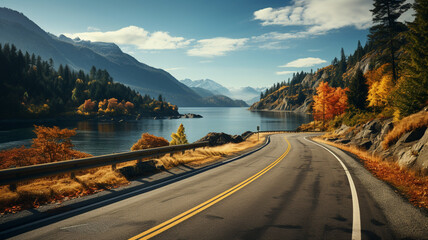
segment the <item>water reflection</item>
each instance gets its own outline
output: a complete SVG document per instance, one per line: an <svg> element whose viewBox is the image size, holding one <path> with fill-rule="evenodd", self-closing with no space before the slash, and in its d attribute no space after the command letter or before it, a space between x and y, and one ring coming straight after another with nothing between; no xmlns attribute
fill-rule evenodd
<svg viewBox="0 0 428 240"><path fill-rule="evenodd" d="M144 119L139 121L121 122L74 121L64 122L52 122L42 123L46 126L52 126L56 125L62 128L77 128L77 135L72 139L76 149L95 155L107 154L117 152L129 151L130 147L139 139L142 133L147 132L171 140L170 135L177 130L178 126L183 123L189 142L195 141L203 137L209 132L224 132L230 134L240 134L246 131L256 131L256 127L260 125L260 130L264 131L271 130L295 130L300 124L310 122L312 119L311 115L288 112L251 112L244 108L180 108L180 113L193 113L203 115L202 119L162 119L158 120L150 119ZM0 149L14 147L18 147L24 143L28 145L34 136L32 124L28 123L23 124L15 123L6 127L2 126L2 131L0 131Z"/></svg>

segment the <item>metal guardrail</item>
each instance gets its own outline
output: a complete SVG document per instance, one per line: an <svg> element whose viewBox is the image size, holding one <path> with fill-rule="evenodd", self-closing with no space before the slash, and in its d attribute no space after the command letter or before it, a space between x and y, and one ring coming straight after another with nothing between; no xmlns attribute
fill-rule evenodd
<svg viewBox="0 0 428 240"><path fill-rule="evenodd" d="M82 170L98 167L112 165L113 170L116 168L116 164L129 161L138 160L144 158L157 156L165 154L171 154L182 151L194 149L196 148L209 146L209 142L200 142L191 144L171 146L140 150L136 151L105 155L92 157L48 163L0 170L0 185L11 185L11 188L18 182L66 173L71 173Z"/></svg>

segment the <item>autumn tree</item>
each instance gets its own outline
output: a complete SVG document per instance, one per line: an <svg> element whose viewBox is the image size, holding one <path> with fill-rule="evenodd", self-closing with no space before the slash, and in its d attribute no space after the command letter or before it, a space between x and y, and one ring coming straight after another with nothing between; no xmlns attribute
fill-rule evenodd
<svg viewBox="0 0 428 240"><path fill-rule="evenodd" d="M351 105L358 109L365 109L367 105L368 87L366 83L366 79L364 76L363 72L359 69L357 69L357 71L355 75L351 80L349 86L349 91L347 92L349 105Z"/></svg>
<svg viewBox="0 0 428 240"><path fill-rule="evenodd" d="M33 140L32 147L36 149L42 158L46 160L43 162L53 162L62 160L66 160L72 150L73 145L70 138L76 134L75 129L60 129L59 127L55 126L51 128L50 127L38 126L35 125L35 129L34 131L37 137Z"/></svg>
<svg viewBox="0 0 428 240"><path fill-rule="evenodd" d="M397 74L395 53L398 48L397 44L398 45L396 37L399 33L406 31L406 26L402 23L398 22L398 18L402 15L401 14L408 10L411 6L409 3L405 4L406 0L375 0L373 5L374 7L371 11L373 15L373 25L370 29L369 39L377 46L385 47L389 49L390 55L390 61L392 68L392 78L394 82L398 79Z"/></svg>
<svg viewBox="0 0 428 240"><path fill-rule="evenodd" d="M369 101L369 106L376 107L381 107L388 106L390 102L390 97L391 93L393 90L394 86L392 78L392 75L388 74L382 77L380 81L374 82L370 87L368 92L368 96L367 100Z"/></svg>
<svg viewBox="0 0 428 240"><path fill-rule="evenodd" d="M428 104L428 59L427 55L428 49L428 1L420 0L415 0L414 7L416 13L414 22L408 24L409 30L406 35L407 42L409 43L404 47L408 54L408 57L404 59L404 74L400 79L394 95L394 105L402 116L407 116L418 111Z"/></svg>
<svg viewBox="0 0 428 240"><path fill-rule="evenodd" d="M96 101L92 101L91 99L86 99L83 104L79 106L77 113L81 114L88 115L96 110L95 107L97 105Z"/></svg>
<svg viewBox="0 0 428 240"><path fill-rule="evenodd" d="M187 137L186 139L186 134L184 132L185 130L183 124L180 124L176 133L172 133L171 135L172 141L171 139L170 145L175 145L188 144Z"/></svg>
<svg viewBox="0 0 428 240"><path fill-rule="evenodd" d="M153 148L157 147L168 146L169 144L169 142L164 138L155 136L148 133L144 133L140 136L142 137L131 147L131 151L134 151L144 149Z"/></svg>
<svg viewBox="0 0 428 240"><path fill-rule="evenodd" d="M317 95L314 95L314 103L313 107L314 113L314 118L317 120L321 120L324 122L327 120L331 119L335 116L342 114L346 109L348 104L347 103L347 93L348 89L343 89L339 87L337 88L330 87L327 82L321 82L317 88Z"/></svg>

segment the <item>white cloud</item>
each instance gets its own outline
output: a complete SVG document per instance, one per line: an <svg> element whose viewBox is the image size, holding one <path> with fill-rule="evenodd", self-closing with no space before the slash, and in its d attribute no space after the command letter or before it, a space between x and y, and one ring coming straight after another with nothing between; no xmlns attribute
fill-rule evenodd
<svg viewBox="0 0 428 240"><path fill-rule="evenodd" d="M268 42L260 46L259 47L263 49L275 50L278 49L286 49L290 48L289 46L285 46L280 43L282 42L275 41L273 42Z"/></svg>
<svg viewBox="0 0 428 240"><path fill-rule="evenodd" d="M258 41L268 41L270 40L279 41L291 39L305 38L310 36L311 35L318 35L321 33L313 34L308 32L304 32L286 33L271 32L258 36L252 37L253 40Z"/></svg>
<svg viewBox="0 0 428 240"><path fill-rule="evenodd" d="M111 42L115 43L119 45L134 45L139 49L152 50L169 49L173 49L182 48L188 46L194 39L186 39L182 37L174 37L170 36L168 32L162 32L160 31L151 33L147 31L142 28L135 26L129 26L115 31L99 32L101 31L92 32L72 33L74 34L67 33L63 34L68 37L73 38L79 37L81 39L93 41Z"/></svg>
<svg viewBox="0 0 428 240"><path fill-rule="evenodd" d="M294 0L292 5L279 8L274 8L268 7L254 12L254 19L261 21L261 25L301 26L305 27L305 30L292 33L271 33L264 36L273 39L283 39L304 38L308 36L326 34L328 31L345 27L354 27L358 29L366 29L372 26L372 14L370 11L373 7L373 0ZM411 21L415 18L411 16L414 11L411 9L400 16L400 21ZM415 0L407 0L411 3Z"/></svg>
<svg viewBox="0 0 428 240"><path fill-rule="evenodd" d="M100 31L100 29L92 26L88 26L87 29L87 31L91 32L96 31Z"/></svg>
<svg viewBox="0 0 428 240"><path fill-rule="evenodd" d="M355 27L358 29L365 29L371 26L372 15L370 11L373 7L373 0L368 0L294 0L293 5L287 6L280 8L266 8L254 12L254 20L260 20L263 26L271 25L294 26L306 26L307 30L303 32L316 34L323 33L327 31L344 27L351 26Z"/></svg>
<svg viewBox="0 0 428 240"><path fill-rule="evenodd" d="M190 56L210 57L219 56L224 56L227 52L234 51L243 47L248 40L247 38L234 39L230 38L218 37L216 38L198 40L197 43L193 48L188 50L187 53Z"/></svg>
<svg viewBox="0 0 428 240"><path fill-rule="evenodd" d="M297 71L280 71L276 72L276 75L283 75L295 73Z"/></svg>
<svg viewBox="0 0 428 240"><path fill-rule="evenodd" d="M304 67L311 67L322 63L326 63L328 61L318 58L309 57L307 58L301 58L290 62L284 65L278 67L297 67L295 68Z"/></svg>

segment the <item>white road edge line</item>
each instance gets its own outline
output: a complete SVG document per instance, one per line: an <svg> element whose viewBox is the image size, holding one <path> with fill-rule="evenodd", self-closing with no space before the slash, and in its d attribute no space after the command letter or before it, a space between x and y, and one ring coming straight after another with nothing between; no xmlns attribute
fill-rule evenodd
<svg viewBox="0 0 428 240"><path fill-rule="evenodd" d="M345 172L350 186L352 198L353 208L353 215L352 236L352 240L360 240L361 238L361 228L360 211L357 193L355 185L350 173L348 169L340 158L329 149L320 144L315 142L311 140L308 140L307 137L304 137L305 140L312 143L317 145L323 148L333 155L339 162L342 166Z"/></svg>

